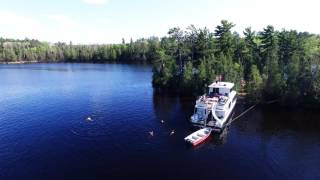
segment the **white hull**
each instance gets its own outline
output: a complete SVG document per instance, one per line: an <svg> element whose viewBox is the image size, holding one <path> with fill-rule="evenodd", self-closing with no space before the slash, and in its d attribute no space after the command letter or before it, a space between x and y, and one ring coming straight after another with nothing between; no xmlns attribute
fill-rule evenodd
<svg viewBox="0 0 320 180"><path fill-rule="evenodd" d="M212 132L211 128L205 128L201 129L195 132L184 138L185 141L193 145L194 146L195 146L201 143L207 139L210 136L211 130Z"/></svg>
<svg viewBox="0 0 320 180"><path fill-rule="evenodd" d="M215 120L215 125L214 123L213 127L219 129L223 129L229 118L232 113L233 110L236 104L236 99L233 103L232 101L231 104L230 108L225 111L225 114L223 118L219 118L214 110L212 113L212 114Z"/></svg>
<svg viewBox="0 0 320 180"><path fill-rule="evenodd" d="M191 122L194 126L205 127L210 127L214 129L219 131L224 128L236 104L237 99L236 98L236 91L232 89L235 85L233 83L225 82L215 82L209 86L209 93L202 96L196 101L195 110L194 114L191 117Z"/></svg>

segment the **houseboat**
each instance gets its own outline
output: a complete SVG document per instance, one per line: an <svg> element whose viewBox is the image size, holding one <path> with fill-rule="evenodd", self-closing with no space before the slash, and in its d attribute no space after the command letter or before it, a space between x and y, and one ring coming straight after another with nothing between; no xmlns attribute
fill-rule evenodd
<svg viewBox="0 0 320 180"><path fill-rule="evenodd" d="M205 94L197 99L193 114L190 119L192 124L199 127L211 127L215 131L221 131L224 127L228 119L236 104L237 99L236 92L233 88L234 88L234 83L228 82L221 82L217 81L208 86L208 93Z"/></svg>

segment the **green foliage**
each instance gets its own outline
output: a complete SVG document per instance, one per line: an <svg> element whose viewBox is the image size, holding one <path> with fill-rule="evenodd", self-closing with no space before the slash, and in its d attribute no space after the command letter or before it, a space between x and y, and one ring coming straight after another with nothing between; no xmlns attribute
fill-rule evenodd
<svg viewBox="0 0 320 180"><path fill-rule="evenodd" d="M248 98L253 102L262 102L277 99L286 104L295 105L299 104L320 106L320 36L303 32L303 33L292 30L277 31L270 25L258 33L249 28L245 28L243 37L232 31L234 24L223 19L213 32L206 28L197 28L192 24L185 30L176 27L168 30L168 36L160 39L156 37L127 42L123 40L121 44L89 45L77 45L62 43L51 44L30 39L18 40L0 38L0 62L27 61L50 62L91 62L96 63L115 62L154 63L152 85L158 88L171 90L181 93L199 95L205 92L207 86L219 77L226 81L230 81L236 83L236 89L242 89L240 83L243 79L246 83L244 88L248 94Z"/></svg>
<svg viewBox="0 0 320 180"><path fill-rule="evenodd" d="M317 69L315 72L315 77L312 83L312 99L314 104L319 105L320 105L320 70L318 66Z"/></svg>
<svg viewBox="0 0 320 180"><path fill-rule="evenodd" d="M226 54L226 55L231 53L233 45L234 45L232 42L234 37L233 36L231 32L231 30L235 25L232 23L225 20L222 20L220 25L217 26L214 35L216 36L217 40L217 47L218 51L223 53Z"/></svg>
<svg viewBox="0 0 320 180"><path fill-rule="evenodd" d="M175 84L174 82L176 77L175 75L177 70L177 67L174 59L170 56L166 55L164 51L162 50L160 50L156 52L157 62L153 68L153 82L152 82L155 87L166 88L174 88Z"/></svg>
<svg viewBox="0 0 320 180"><path fill-rule="evenodd" d="M288 65L287 76L287 80L286 84L287 84L284 100L289 103L290 102L297 103L296 99L297 100L301 94L300 95L299 84L299 78L300 64L300 60L297 54L294 54L289 60Z"/></svg>
<svg viewBox="0 0 320 180"><path fill-rule="evenodd" d="M185 88L187 92L188 91L192 91L193 90L192 86L193 88L193 67L191 62L189 62L191 61L187 62L184 68L184 71L182 83L182 88Z"/></svg>
<svg viewBox="0 0 320 180"><path fill-rule="evenodd" d="M17 60L17 56L14 51L15 50L11 48L7 48L3 50L3 52L4 58L3 56L4 61L8 62L13 59L13 60Z"/></svg>
<svg viewBox="0 0 320 180"><path fill-rule="evenodd" d="M134 42L125 44L124 40L122 44L100 45L73 45L70 41L70 44L62 43L49 44L45 42L41 42L36 40L31 40L27 39L23 40L5 39L0 38L0 61L7 62L31 61L46 62L88 62L101 63L114 61L121 62L126 62L130 61L139 62L147 62L151 63L155 58L155 54L160 44L159 38L152 37L148 39L140 39Z"/></svg>
<svg viewBox="0 0 320 180"><path fill-rule="evenodd" d="M246 85L244 89L247 91L248 99L252 102L260 102L274 100L276 99L283 103L292 105L296 104L315 105L320 104L320 77L319 73L320 61L320 37L307 33L300 33L296 31L276 31L273 26L268 26L261 31L257 33L248 28L245 29L243 37L231 31L234 24L227 21L223 20L213 33L206 28L202 29L198 29L191 24L184 33L179 27L169 30L169 38L162 38L160 45L163 51L166 56L160 57L162 62L166 61L175 64L176 69L172 68L166 81L175 83L167 83L163 84L163 88L170 88L178 91L182 93L199 94L204 93L208 84L211 83L219 76L224 80L234 82L238 91L241 86L240 81L244 80ZM156 65L160 71L155 72L154 77L154 82L158 81L162 76L156 75L167 67Z"/></svg>
<svg viewBox="0 0 320 180"><path fill-rule="evenodd" d="M259 71L256 65L253 65L251 68L251 72L250 74L248 83L246 89L247 87L247 91L249 94L249 100L255 103L260 101L262 97L263 80Z"/></svg>

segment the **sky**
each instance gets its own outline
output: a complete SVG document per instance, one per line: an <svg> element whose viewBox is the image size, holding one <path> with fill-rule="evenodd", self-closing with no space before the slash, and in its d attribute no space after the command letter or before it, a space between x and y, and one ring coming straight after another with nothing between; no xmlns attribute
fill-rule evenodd
<svg viewBox="0 0 320 180"><path fill-rule="evenodd" d="M0 0L0 37L20 39L28 38L51 42L68 42L72 41L75 44L93 44L120 43L123 37L126 41L153 36L161 37L167 35L169 28L176 27L185 28L192 24L199 28L206 27L213 31L223 18L232 22L237 25L232 29L241 34L245 28L250 26L254 30L259 31L268 25L273 25L276 29L280 30L284 28L289 30L294 29L300 31L307 31L313 33L320 34L320 0L199 0L49 0Z"/></svg>

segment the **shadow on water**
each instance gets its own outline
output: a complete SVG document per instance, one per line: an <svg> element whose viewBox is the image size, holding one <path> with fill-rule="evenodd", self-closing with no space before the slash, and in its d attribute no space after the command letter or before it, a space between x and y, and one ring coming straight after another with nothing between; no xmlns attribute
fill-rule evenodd
<svg viewBox="0 0 320 180"><path fill-rule="evenodd" d="M261 126L265 133L270 133L270 134L285 130L289 130L294 131L300 133L320 133L319 128L320 130L320 113L318 112L313 111L309 110L290 110L281 108L265 107L264 107L260 109L260 110L262 122L261 121Z"/></svg>
<svg viewBox="0 0 320 180"><path fill-rule="evenodd" d="M257 107L232 123L219 134L213 134L206 142L195 148L186 147L183 138L196 130L191 125L189 120L194 111L195 97L181 97L170 94L153 93L151 82L152 72L150 67L130 66L125 65L59 64L45 65L39 64L27 66L0 66L1 75L0 98L0 136L0 179L136 179L188 179L320 179L319 165L320 137L320 127L319 112L300 110L287 110L274 107ZM249 107L239 100L234 111L235 117ZM55 69L69 69L68 73L57 72L47 71ZM154 130L154 137L149 136L149 130ZM67 90L65 86L72 87ZM173 129L175 133L170 135Z"/></svg>
<svg viewBox="0 0 320 180"><path fill-rule="evenodd" d="M319 118L320 113L312 111L298 110L289 110L277 107L269 106L257 106L242 117L233 122L229 119L227 127L220 133L215 133L211 135L211 139L207 141L196 149L209 145L216 146L222 146L226 144L229 138L228 137L234 138L237 136L245 134L247 136L260 136L267 140L268 139L280 136L289 132L293 137L302 136L299 138L308 138L308 136L317 136L316 141L320 141L320 130L320 124ZM193 112L194 108L195 98L185 97L181 97L170 94L163 94L153 93L153 108L158 121L163 120L167 123L167 127L172 127L185 136L193 132L198 129L191 126L189 119ZM233 115L235 118L250 106L246 104L241 99L235 109Z"/></svg>
<svg viewBox="0 0 320 180"><path fill-rule="evenodd" d="M237 128L241 131L245 131L249 133L260 133L266 136L271 136L285 131L289 131L293 133L302 134L320 134L320 119L319 121L320 112L311 111L299 109L288 109L275 106L257 106L256 108L235 122ZM245 108L241 105L237 105L236 113Z"/></svg>
<svg viewBox="0 0 320 180"><path fill-rule="evenodd" d="M190 117L193 113L194 109L194 104L196 99L193 97L182 97L171 94L161 94L154 91L153 98L153 106L157 121L163 120L165 122L165 126L168 130L175 129L179 133L181 142L184 137L195 131L199 129L198 127L193 127L190 121ZM218 146L225 144L231 124L230 119L227 127L224 128L222 132L218 133L212 133L210 137L205 141L196 147L192 147L186 144L186 148L198 149L209 145Z"/></svg>

